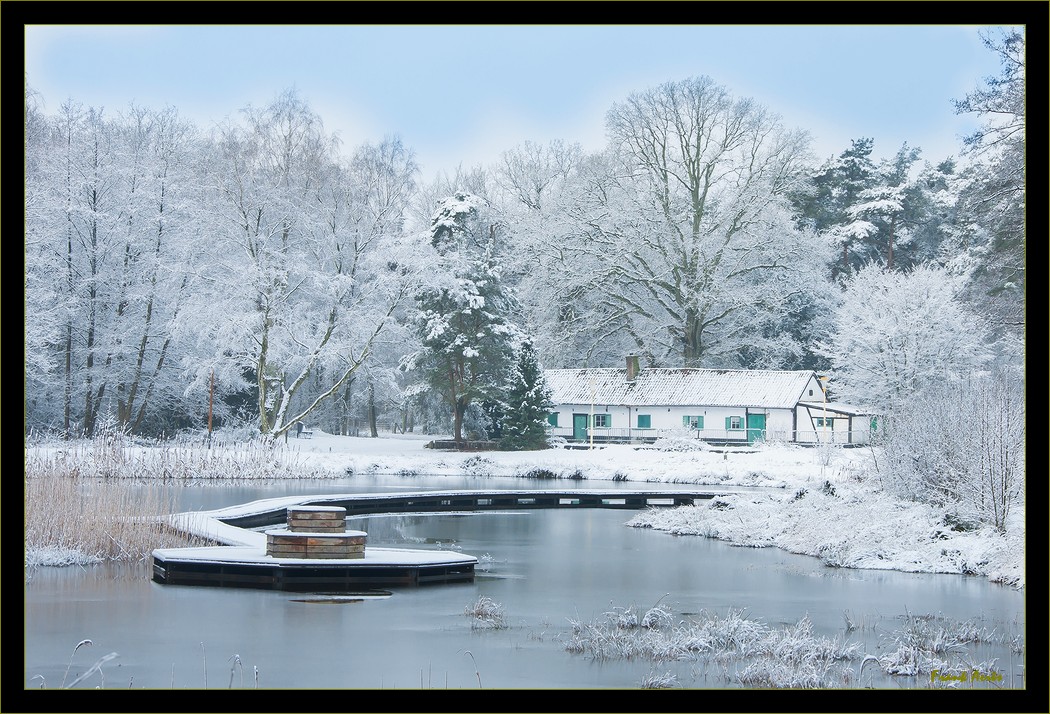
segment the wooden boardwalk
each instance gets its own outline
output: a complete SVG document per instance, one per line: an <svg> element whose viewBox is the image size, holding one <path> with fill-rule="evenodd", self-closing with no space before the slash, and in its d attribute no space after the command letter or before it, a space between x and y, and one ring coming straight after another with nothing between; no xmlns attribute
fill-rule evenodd
<svg viewBox="0 0 1050 714"><path fill-rule="evenodd" d="M252 529L286 523L289 508L312 506L345 508L347 516L381 513L459 512L545 508L602 508L635 509L689 505L725 492L708 488L666 490L584 489L528 490L476 490L343 494L266 499L224 509L173 514L168 521L176 530L220 544L194 548L156 549L152 554L154 581L163 584L260 588L277 590L341 592L397 585L416 585L473 581L476 557L448 551L365 547L364 557L324 560L276 557L267 553L266 534Z"/></svg>
<svg viewBox="0 0 1050 714"><path fill-rule="evenodd" d="M495 510L543 508L599 508L642 509L652 506L673 506L690 505L699 500L710 499L728 491L702 488L667 490L583 489L532 490L467 490L329 495L286 499L271 499L213 512L222 522L242 528L254 528L284 522L288 505L337 506L345 508L348 516L382 513L404 513Z"/></svg>

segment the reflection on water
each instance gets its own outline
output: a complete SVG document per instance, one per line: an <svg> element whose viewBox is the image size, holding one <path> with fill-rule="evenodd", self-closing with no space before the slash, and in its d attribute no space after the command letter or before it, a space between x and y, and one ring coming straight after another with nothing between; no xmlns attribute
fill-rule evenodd
<svg viewBox="0 0 1050 714"><path fill-rule="evenodd" d="M25 687L57 689L65 674L71 681L110 651L119 655L79 686L115 688L225 688L229 685L270 688L333 688L478 689L480 676L484 688L636 688L660 678L686 688L739 687L713 657L672 660L595 658L592 653L570 650L581 624L605 621L608 613L631 607L641 615L658 604L683 625L713 614L723 619L735 612L770 629L795 627L803 617L812 622L814 635L859 643L861 651L879 658L897 654L910 624L949 618L1002 634L999 644L968 645L968 661L1002 675L1004 687L1018 687L1024 658L1007 643L1025 633L1024 594L973 577L829 569L815 559L771 549L736 548L720 542L623 526L632 511L584 509L460 514L373 516L347 519L350 527L368 532L368 545L452 549L479 557L478 578L472 583L349 593L295 593L154 584L145 566L36 569L25 584ZM507 627L499 629L476 628L466 610L482 596L502 605ZM883 688L928 687L921 677L883 677L868 663L862 684ZM251 498L287 495L274 489ZM84 638L93 642L74 653L74 647ZM343 484L318 493L345 492Z"/></svg>

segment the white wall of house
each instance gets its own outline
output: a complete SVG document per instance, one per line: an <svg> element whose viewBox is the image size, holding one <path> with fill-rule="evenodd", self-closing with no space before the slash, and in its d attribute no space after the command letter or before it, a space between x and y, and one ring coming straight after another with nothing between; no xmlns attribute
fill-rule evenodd
<svg viewBox="0 0 1050 714"><path fill-rule="evenodd" d="M823 388L819 379L814 375L808 382L803 394L798 397L800 401L823 401Z"/></svg>
<svg viewBox="0 0 1050 714"><path fill-rule="evenodd" d="M766 439L785 442L804 443L866 444L871 439L871 418L852 406L826 401L823 383L813 374L805 383L801 393L794 397L801 402L790 407L773 408L690 406L656 406L640 407L606 404L564 404L557 407L553 435L576 440L649 440L688 432L696 438L714 441L749 442L749 425L752 430L762 428ZM784 394L772 398L773 403L784 403ZM574 416L580 416L586 423L574 425ZM761 415L764 419L750 419L755 415Z"/></svg>
<svg viewBox="0 0 1050 714"><path fill-rule="evenodd" d="M659 438L688 430L691 435L702 439L747 441L747 415L759 414L765 415L765 429L770 438L789 440L792 430L792 411L787 409L767 409L736 407L685 407L675 406L631 407L616 405L593 405L593 422L591 422L592 406L588 405L561 405L555 410L558 415L554 435L573 438L573 414L588 415L588 422L594 424L593 433L596 438L633 439Z"/></svg>
<svg viewBox="0 0 1050 714"><path fill-rule="evenodd" d="M768 440L801 443L865 444L871 439L871 416L851 414L799 405L794 410L714 407L630 407L611 405L595 405L592 419L591 405L561 405L557 410L557 426L552 433L567 439L574 438L573 415L587 415L587 423L595 426L582 437L589 440L592 432L596 440L646 440L682 434L685 429L697 439L747 442L747 415L759 414L765 415L765 435ZM727 418L733 419L728 430L726 423Z"/></svg>

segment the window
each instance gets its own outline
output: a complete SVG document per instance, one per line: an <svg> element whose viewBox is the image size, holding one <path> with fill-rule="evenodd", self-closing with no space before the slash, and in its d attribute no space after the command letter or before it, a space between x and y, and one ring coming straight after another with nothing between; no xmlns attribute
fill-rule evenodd
<svg viewBox="0 0 1050 714"><path fill-rule="evenodd" d="M813 391L814 390L810 389L808 391L809 396L813 396Z"/></svg>
<svg viewBox="0 0 1050 714"><path fill-rule="evenodd" d="M554 427L558 427L558 413L554 412L549 414L547 419L550 426Z"/></svg>
<svg viewBox="0 0 1050 714"><path fill-rule="evenodd" d="M704 416L683 416L683 428L690 429L699 430L704 428Z"/></svg>
<svg viewBox="0 0 1050 714"><path fill-rule="evenodd" d="M816 423L817 427L824 427L833 428L834 422L834 418L816 418Z"/></svg>
<svg viewBox="0 0 1050 714"><path fill-rule="evenodd" d="M593 426L599 428L607 428L611 426L611 415L607 414L595 414Z"/></svg>
<svg viewBox="0 0 1050 714"><path fill-rule="evenodd" d="M647 415L639 414L637 417L637 427L646 429L651 428L651 415Z"/></svg>
<svg viewBox="0 0 1050 714"><path fill-rule="evenodd" d="M740 416L731 416L726 418L726 430L739 430L743 429L743 418Z"/></svg>

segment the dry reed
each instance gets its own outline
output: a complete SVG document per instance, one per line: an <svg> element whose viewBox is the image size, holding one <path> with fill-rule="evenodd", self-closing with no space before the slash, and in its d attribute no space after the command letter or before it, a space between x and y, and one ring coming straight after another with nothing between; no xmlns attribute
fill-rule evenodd
<svg viewBox="0 0 1050 714"><path fill-rule="evenodd" d="M152 549L201 544L169 528L164 516L176 512L179 488L210 483L309 478L329 478L339 475L323 469L305 467L279 442L260 440L223 444L176 442L144 446L115 428L103 430L93 440L26 445L25 454L24 495L25 565L64 565L109 561L147 561Z"/></svg>
<svg viewBox="0 0 1050 714"><path fill-rule="evenodd" d="M24 530L25 564L61 565L105 561L137 561L146 559L153 548L189 545L186 537L178 534L168 526L164 516L173 512L174 496L171 487L163 484L146 485L83 478L60 471L30 471L28 464L24 484Z"/></svg>
<svg viewBox="0 0 1050 714"><path fill-rule="evenodd" d="M275 453L257 448L229 449L219 452L199 447L141 448L124 445L111 437L52 448L38 447L26 448L24 479L24 565L64 565L109 561L145 561L154 548L192 545L196 543L168 527L165 516L177 510L178 488L206 481L286 475L287 467Z"/></svg>

